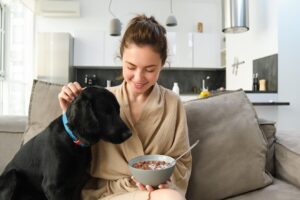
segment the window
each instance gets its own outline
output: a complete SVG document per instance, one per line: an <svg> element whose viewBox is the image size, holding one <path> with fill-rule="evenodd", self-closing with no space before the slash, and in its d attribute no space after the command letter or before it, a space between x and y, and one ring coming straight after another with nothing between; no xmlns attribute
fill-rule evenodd
<svg viewBox="0 0 300 200"><path fill-rule="evenodd" d="M1 32L2 39L1 41L3 49L1 49L2 73L0 81L0 115L27 115L28 105L33 75L33 40L34 32L33 25L34 17L33 13L17 0L11 0L6 6L1 5L1 30L6 30Z"/></svg>
<svg viewBox="0 0 300 200"><path fill-rule="evenodd" d="M4 9L4 5L0 3L0 78L1 80L4 76L4 34L5 32L4 27L4 23L5 19L4 12L5 14Z"/></svg>
<svg viewBox="0 0 300 200"><path fill-rule="evenodd" d="M4 10L4 6L0 1L0 97L3 96L3 85L2 81L4 78L4 32L5 34L4 27ZM4 104L3 103L3 98L0 98L0 105ZM1 105L0 107L0 113L4 112L3 111L3 109Z"/></svg>

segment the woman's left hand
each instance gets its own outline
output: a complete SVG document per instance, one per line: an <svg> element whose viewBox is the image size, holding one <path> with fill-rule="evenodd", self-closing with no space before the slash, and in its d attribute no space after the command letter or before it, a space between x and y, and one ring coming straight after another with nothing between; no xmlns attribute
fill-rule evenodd
<svg viewBox="0 0 300 200"><path fill-rule="evenodd" d="M135 183L137 187L141 190L146 190L150 192L155 190L152 186L148 185L146 185L146 186L139 182L132 176L131 178ZM161 184L158 186L158 189L165 189L169 188L169 184L168 184L169 181L166 182L168 183Z"/></svg>

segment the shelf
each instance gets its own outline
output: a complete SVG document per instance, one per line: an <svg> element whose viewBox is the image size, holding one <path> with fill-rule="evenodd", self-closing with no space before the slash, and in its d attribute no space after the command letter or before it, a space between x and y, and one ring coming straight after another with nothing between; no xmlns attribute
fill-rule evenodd
<svg viewBox="0 0 300 200"><path fill-rule="evenodd" d="M256 91L248 90L244 90L245 93L258 94L266 94L273 93L277 94L277 91Z"/></svg>
<svg viewBox="0 0 300 200"><path fill-rule="evenodd" d="M290 105L290 102L253 102L251 103L255 106L286 106Z"/></svg>

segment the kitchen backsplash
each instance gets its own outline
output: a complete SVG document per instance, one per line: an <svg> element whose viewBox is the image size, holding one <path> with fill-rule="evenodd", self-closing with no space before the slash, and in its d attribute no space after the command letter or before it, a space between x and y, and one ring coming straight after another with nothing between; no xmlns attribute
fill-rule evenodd
<svg viewBox="0 0 300 200"><path fill-rule="evenodd" d="M264 80L265 82L265 91L268 92L277 92L278 90L278 54L275 54L260 58L253 60L253 74L255 74L256 75L258 80ZM258 85L258 88L260 88L260 85Z"/></svg>
<svg viewBox="0 0 300 200"><path fill-rule="evenodd" d="M161 71L160 77L158 81L159 84L167 88L172 89L174 82L177 82L179 86L181 94L186 94L199 93L202 87L203 81L205 79L205 89L207 86L209 90L215 90L221 87L225 87L225 69L204 69L182 68L166 68ZM74 67L74 80L78 81L82 85L93 84L103 86L107 86L107 80L111 81L110 82L111 86L119 85L123 81L122 76L122 68L110 67L103 68L97 67Z"/></svg>

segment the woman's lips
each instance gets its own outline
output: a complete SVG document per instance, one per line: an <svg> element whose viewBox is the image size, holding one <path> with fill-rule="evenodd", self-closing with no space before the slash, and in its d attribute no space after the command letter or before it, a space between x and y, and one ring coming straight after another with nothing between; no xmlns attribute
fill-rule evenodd
<svg viewBox="0 0 300 200"><path fill-rule="evenodd" d="M134 87L137 89L141 89L148 83L134 83Z"/></svg>

